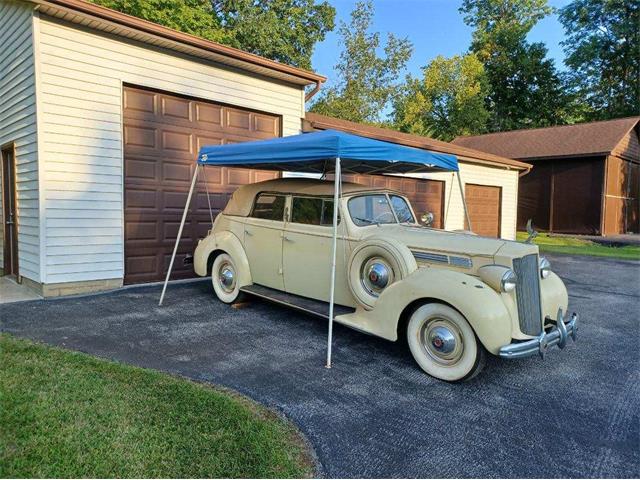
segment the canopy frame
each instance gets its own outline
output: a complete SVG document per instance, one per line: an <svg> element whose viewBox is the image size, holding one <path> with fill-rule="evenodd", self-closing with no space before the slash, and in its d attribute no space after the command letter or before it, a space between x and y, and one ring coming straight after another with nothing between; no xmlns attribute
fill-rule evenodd
<svg viewBox="0 0 640 480"><path fill-rule="evenodd" d="M321 172L313 172L325 175L331 162L333 162L334 170L334 195L333 224L330 289L329 314L327 345L326 369L332 367L332 348L335 296L335 289L338 231L338 216L339 202L342 197L342 182L343 160L339 154L331 158L324 158ZM191 182L174 247L159 302L159 307L163 304L175 259L198 176L199 170L202 169L205 179L205 185L211 221L213 225L213 216L204 166L223 166L209 161L208 154L203 154L201 150ZM469 229L471 229L471 224L459 170L456 162L456 172L461 193L465 215ZM368 171L351 170L355 173L376 174L393 169L394 163L384 163ZM415 169L404 170L402 174L424 172L429 166L416 163ZM257 164L244 165L234 162L233 166L237 168L260 168ZM371 163L365 160L354 166L358 167ZM295 169L284 169L276 162L279 170L288 171L295 171ZM431 165L434 170L446 170L442 168L438 169Z"/></svg>

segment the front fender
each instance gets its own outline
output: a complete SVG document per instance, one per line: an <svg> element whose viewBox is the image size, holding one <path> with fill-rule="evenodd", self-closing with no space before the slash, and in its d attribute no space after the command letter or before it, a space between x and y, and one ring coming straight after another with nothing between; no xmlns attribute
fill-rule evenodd
<svg viewBox="0 0 640 480"><path fill-rule="evenodd" d="M393 340L397 340L397 325L403 310L416 300L427 299L444 302L456 309L467 319L481 342L488 351L494 354L498 353L499 348L511 342L511 317L499 293L478 279L460 272L427 267L422 267L403 280L395 283L383 291L378 300L374 309L367 314L370 319L370 326L382 327L381 336Z"/></svg>
<svg viewBox="0 0 640 480"><path fill-rule="evenodd" d="M237 281L241 287L248 285L252 283L248 259L242 244L236 235L229 231L224 231L211 234L200 241L194 253L194 269L197 275L202 276L207 276L208 261L211 253L217 250L223 251L232 257L237 270Z"/></svg>

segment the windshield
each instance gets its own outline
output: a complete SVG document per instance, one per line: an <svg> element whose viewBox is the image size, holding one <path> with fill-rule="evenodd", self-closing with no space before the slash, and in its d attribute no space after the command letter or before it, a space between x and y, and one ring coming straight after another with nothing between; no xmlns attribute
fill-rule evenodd
<svg viewBox="0 0 640 480"><path fill-rule="evenodd" d="M359 226L363 226L379 224L402 223L414 223L414 218L410 208L406 200L400 196L383 194L372 194L353 197L348 202L348 211L355 225Z"/></svg>

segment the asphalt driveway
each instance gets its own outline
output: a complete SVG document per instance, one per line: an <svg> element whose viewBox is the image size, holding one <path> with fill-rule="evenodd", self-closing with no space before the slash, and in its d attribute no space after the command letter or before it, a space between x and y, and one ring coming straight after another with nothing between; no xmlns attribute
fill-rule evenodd
<svg viewBox="0 0 640 480"><path fill-rule="evenodd" d="M403 347L336 326L333 370L324 369L326 322L257 300L241 310L216 302L208 281L170 286L164 308L157 307L160 287L143 287L90 296L0 305L1 329L16 335L230 387L284 413L300 427L315 448L324 476L334 477L640 477L640 263L562 256L551 257L553 268L565 279L570 291L570 308L582 314L578 342L561 351L555 349L544 362L537 358L509 362L491 358L485 372L471 382L453 385L437 381L421 373Z"/></svg>

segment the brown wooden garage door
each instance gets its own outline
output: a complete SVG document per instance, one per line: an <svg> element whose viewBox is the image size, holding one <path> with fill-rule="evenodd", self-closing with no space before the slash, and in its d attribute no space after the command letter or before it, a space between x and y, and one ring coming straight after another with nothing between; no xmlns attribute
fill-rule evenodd
<svg viewBox="0 0 640 480"><path fill-rule="evenodd" d="M470 220L472 224L472 230L479 235L494 237L500 237L501 211L501 187L470 184L465 184L465 194ZM468 228L467 224L464 228Z"/></svg>
<svg viewBox="0 0 640 480"><path fill-rule="evenodd" d="M133 87L125 87L123 107L124 117L124 202L125 280L126 284L164 280L195 166L196 155L202 145L233 143L281 135L281 122L279 117ZM191 254L198 239L204 237L211 225L204 183L201 179L192 202L174 266L172 278L186 278L193 275L192 266L183 266L184 254ZM225 206L231 193L240 185L276 177L278 173L249 170L207 167L206 172L207 182L215 215Z"/></svg>
<svg viewBox="0 0 640 480"><path fill-rule="evenodd" d="M393 189L402 193L408 197L417 216L420 217L423 213L430 212L434 213L434 221L433 226L436 228L443 228L444 203L445 183L441 181L400 177L376 175L344 175L343 180L349 181L371 186Z"/></svg>

